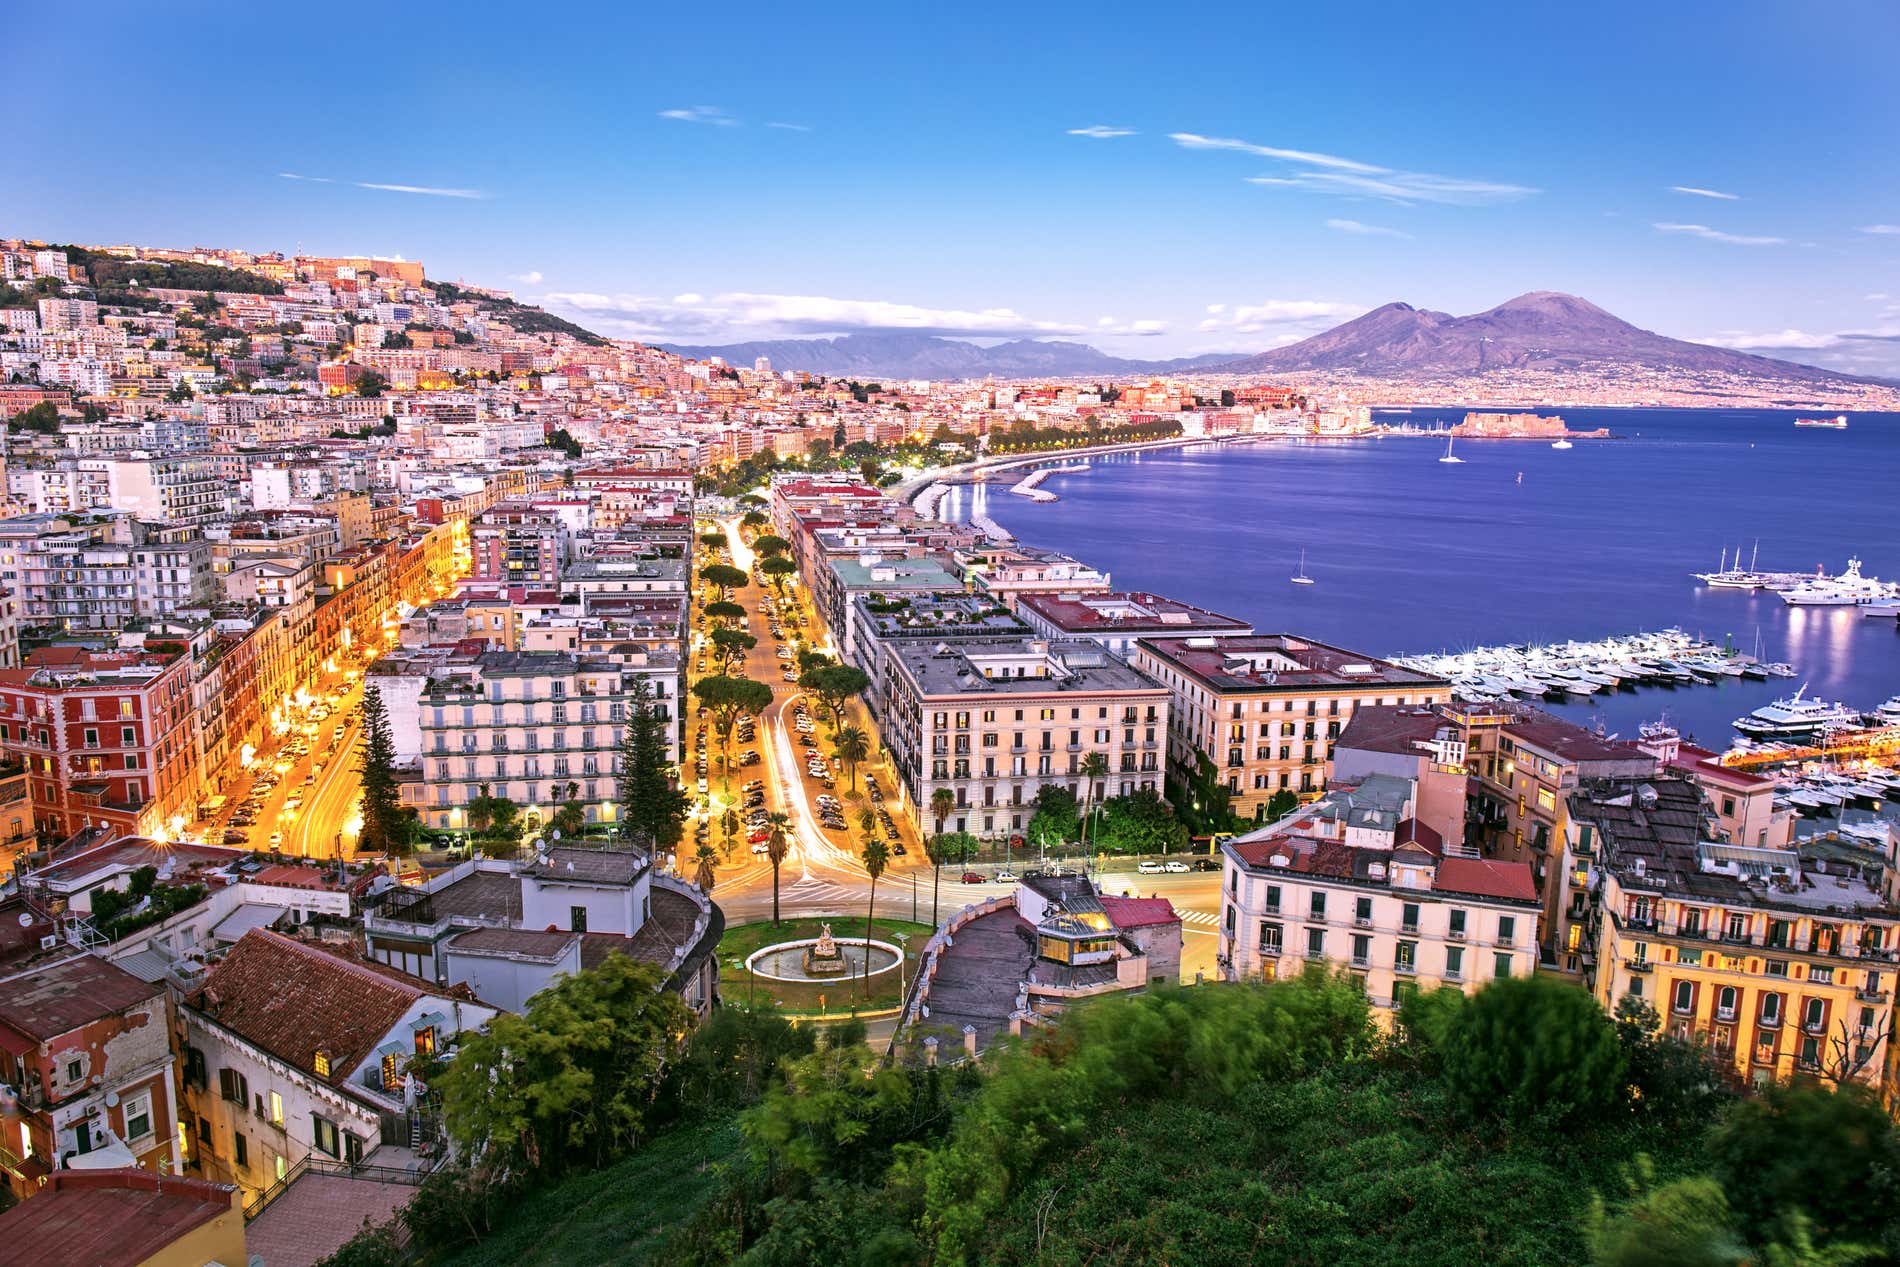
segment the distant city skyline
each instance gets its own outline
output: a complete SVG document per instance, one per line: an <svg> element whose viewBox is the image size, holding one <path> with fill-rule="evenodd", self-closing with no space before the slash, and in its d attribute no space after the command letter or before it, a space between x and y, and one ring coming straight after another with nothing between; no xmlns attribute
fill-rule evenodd
<svg viewBox="0 0 1900 1267"><path fill-rule="evenodd" d="M43 8L16 18L21 48L11 116L36 161L16 163L0 196L0 236L405 255L441 276L506 287L612 336L697 344L900 329L976 339L1064 337L1141 359L1279 347L1389 301L1469 314L1531 289L1572 291L1650 330L1858 373L1900 377L1900 165L1890 139L1900 100L1886 63L1900 39L1900 10L1864 3L1813 9L1756 0L1715 11L1615 4L1582 15L1484 3L1444 13L1394 4L1325 14L1234 5L1182 13L1047 8L893 16L890 10L722 8L716 27L693 11L558 10L532 23L497 5L378 13L373 40L290 11L213 6L195 14L110 2L77 21Z"/></svg>

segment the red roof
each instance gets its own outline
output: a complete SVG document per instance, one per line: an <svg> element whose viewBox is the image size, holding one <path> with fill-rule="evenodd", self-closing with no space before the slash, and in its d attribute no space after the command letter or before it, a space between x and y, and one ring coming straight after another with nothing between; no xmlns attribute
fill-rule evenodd
<svg viewBox="0 0 1900 1267"><path fill-rule="evenodd" d="M8 1248L8 1260L46 1267L92 1267L96 1264L141 1263L162 1255L166 1248L219 1217L229 1215L236 1223L234 1240L242 1244L241 1206L234 1209L234 1187L188 1177L161 1175L135 1168L97 1170L59 1170L47 1176L43 1191L0 1216L0 1239Z"/></svg>
<svg viewBox="0 0 1900 1267"><path fill-rule="evenodd" d="M1457 857L1448 857L1440 862L1433 887L1434 891L1446 891L1529 902L1538 901L1538 893L1529 864Z"/></svg>
<svg viewBox="0 0 1900 1267"><path fill-rule="evenodd" d="M1128 929L1181 923L1169 899L1161 897L1119 897L1103 895L1099 900L1110 920L1118 929Z"/></svg>

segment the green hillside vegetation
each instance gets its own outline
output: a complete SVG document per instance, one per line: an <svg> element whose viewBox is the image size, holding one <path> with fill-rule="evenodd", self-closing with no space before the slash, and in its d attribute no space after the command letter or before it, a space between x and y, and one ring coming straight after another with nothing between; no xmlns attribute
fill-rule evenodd
<svg viewBox="0 0 1900 1267"><path fill-rule="evenodd" d="M433 280L427 284L442 302L468 301L483 305L520 333L561 333L591 346L606 346L607 339L579 325L534 306L462 288L453 283Z"/></svg>
<svg viewBox="0 0 1900 1267"><path fill-rule="evenodd" d="M637 1104L644 1138L621 1137L599 1170L573 1159L600 1156L603 1139L562 1115L570 1146L552 1155L537 1115L511 1115L515 1076L468 1071L464 1086L492 1088L483 1120L512 1123L508 1137L456 1132L478 1170L434 1181L406 1218L410 1244L364 1236L331 1265L615 1262L674 1267L977 1267L1224 1267L1275 1263L1366 1264L1828 1265L1894 1261L1900 1246L1900 1135L1872 1097L1811 1082L1739 1100L1700 1049L1664 1036L1654 1012L1637 1003L1609 1019L1585 992L1547 977L1498 981L1471 998L1444 989L1410 997L1394 1035L1373 1025L1357 981L1316 968L1282 982L1166 989L1079 1006L1053 1027L970 1066L930 1068L911 1050L886 1063L848 1030L814 1041L769 1013L724 1009L658 1072L637 1024L590 1015L613 991L580 986L560 1006L538 1008L551 1053L568 1027L615 1035L610 1087L561 1082L557 1100ZM532 1066L539 1043L517 1031L507 1041Z"/></svg>
<svg viewBox="0 0 1900 1267"><path fill-rule="evenodd" d="M214 264L179 261L135 261L74 246L64 246L69 262L83 267L101 302L119 302L117 296L138 286L254 294L283 294L283 285L253 272Z"/></svg>

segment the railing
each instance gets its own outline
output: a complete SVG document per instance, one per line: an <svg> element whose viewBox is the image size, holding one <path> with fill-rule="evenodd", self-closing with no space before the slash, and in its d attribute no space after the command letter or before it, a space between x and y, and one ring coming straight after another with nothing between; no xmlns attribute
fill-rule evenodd
<svg viewBox="0 0 1900 1267"><path fill-rule="evenodd" d="M425 1180L428 1171L352 1162L307 1155L288 1168L283 1176L264 1189L245 1201L244 1216L247 1223L254 1220L276 1199L306 1173L361 1179L368 1181L419 1187Z"/></svg>

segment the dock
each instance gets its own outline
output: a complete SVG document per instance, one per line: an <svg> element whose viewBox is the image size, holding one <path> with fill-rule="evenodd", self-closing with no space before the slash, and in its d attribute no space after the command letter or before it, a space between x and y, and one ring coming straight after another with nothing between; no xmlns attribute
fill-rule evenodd
<svg viewBox="0 0 1900 1267"><path fill-rule="evenodd" d="M1007 490L1012 494L1037 502L1054 502L1060 499L1054 494L1038 487L1053 472L1048 468L1038 468Z"/></svg>
<svg viewBox="0 0 1900 1267"><path fill-rule="evenodd" d="M1792 665L1766 663L1675 629L1583 641L1486 647L1465 651L1391 657L1396 664L1450 679L1454 696L1467 703L1494 703L1513 698L1584 699L1598 694L1647 685L1678 686L1713 683L1728 677L1765 678L1795 676Z"/></svg>

